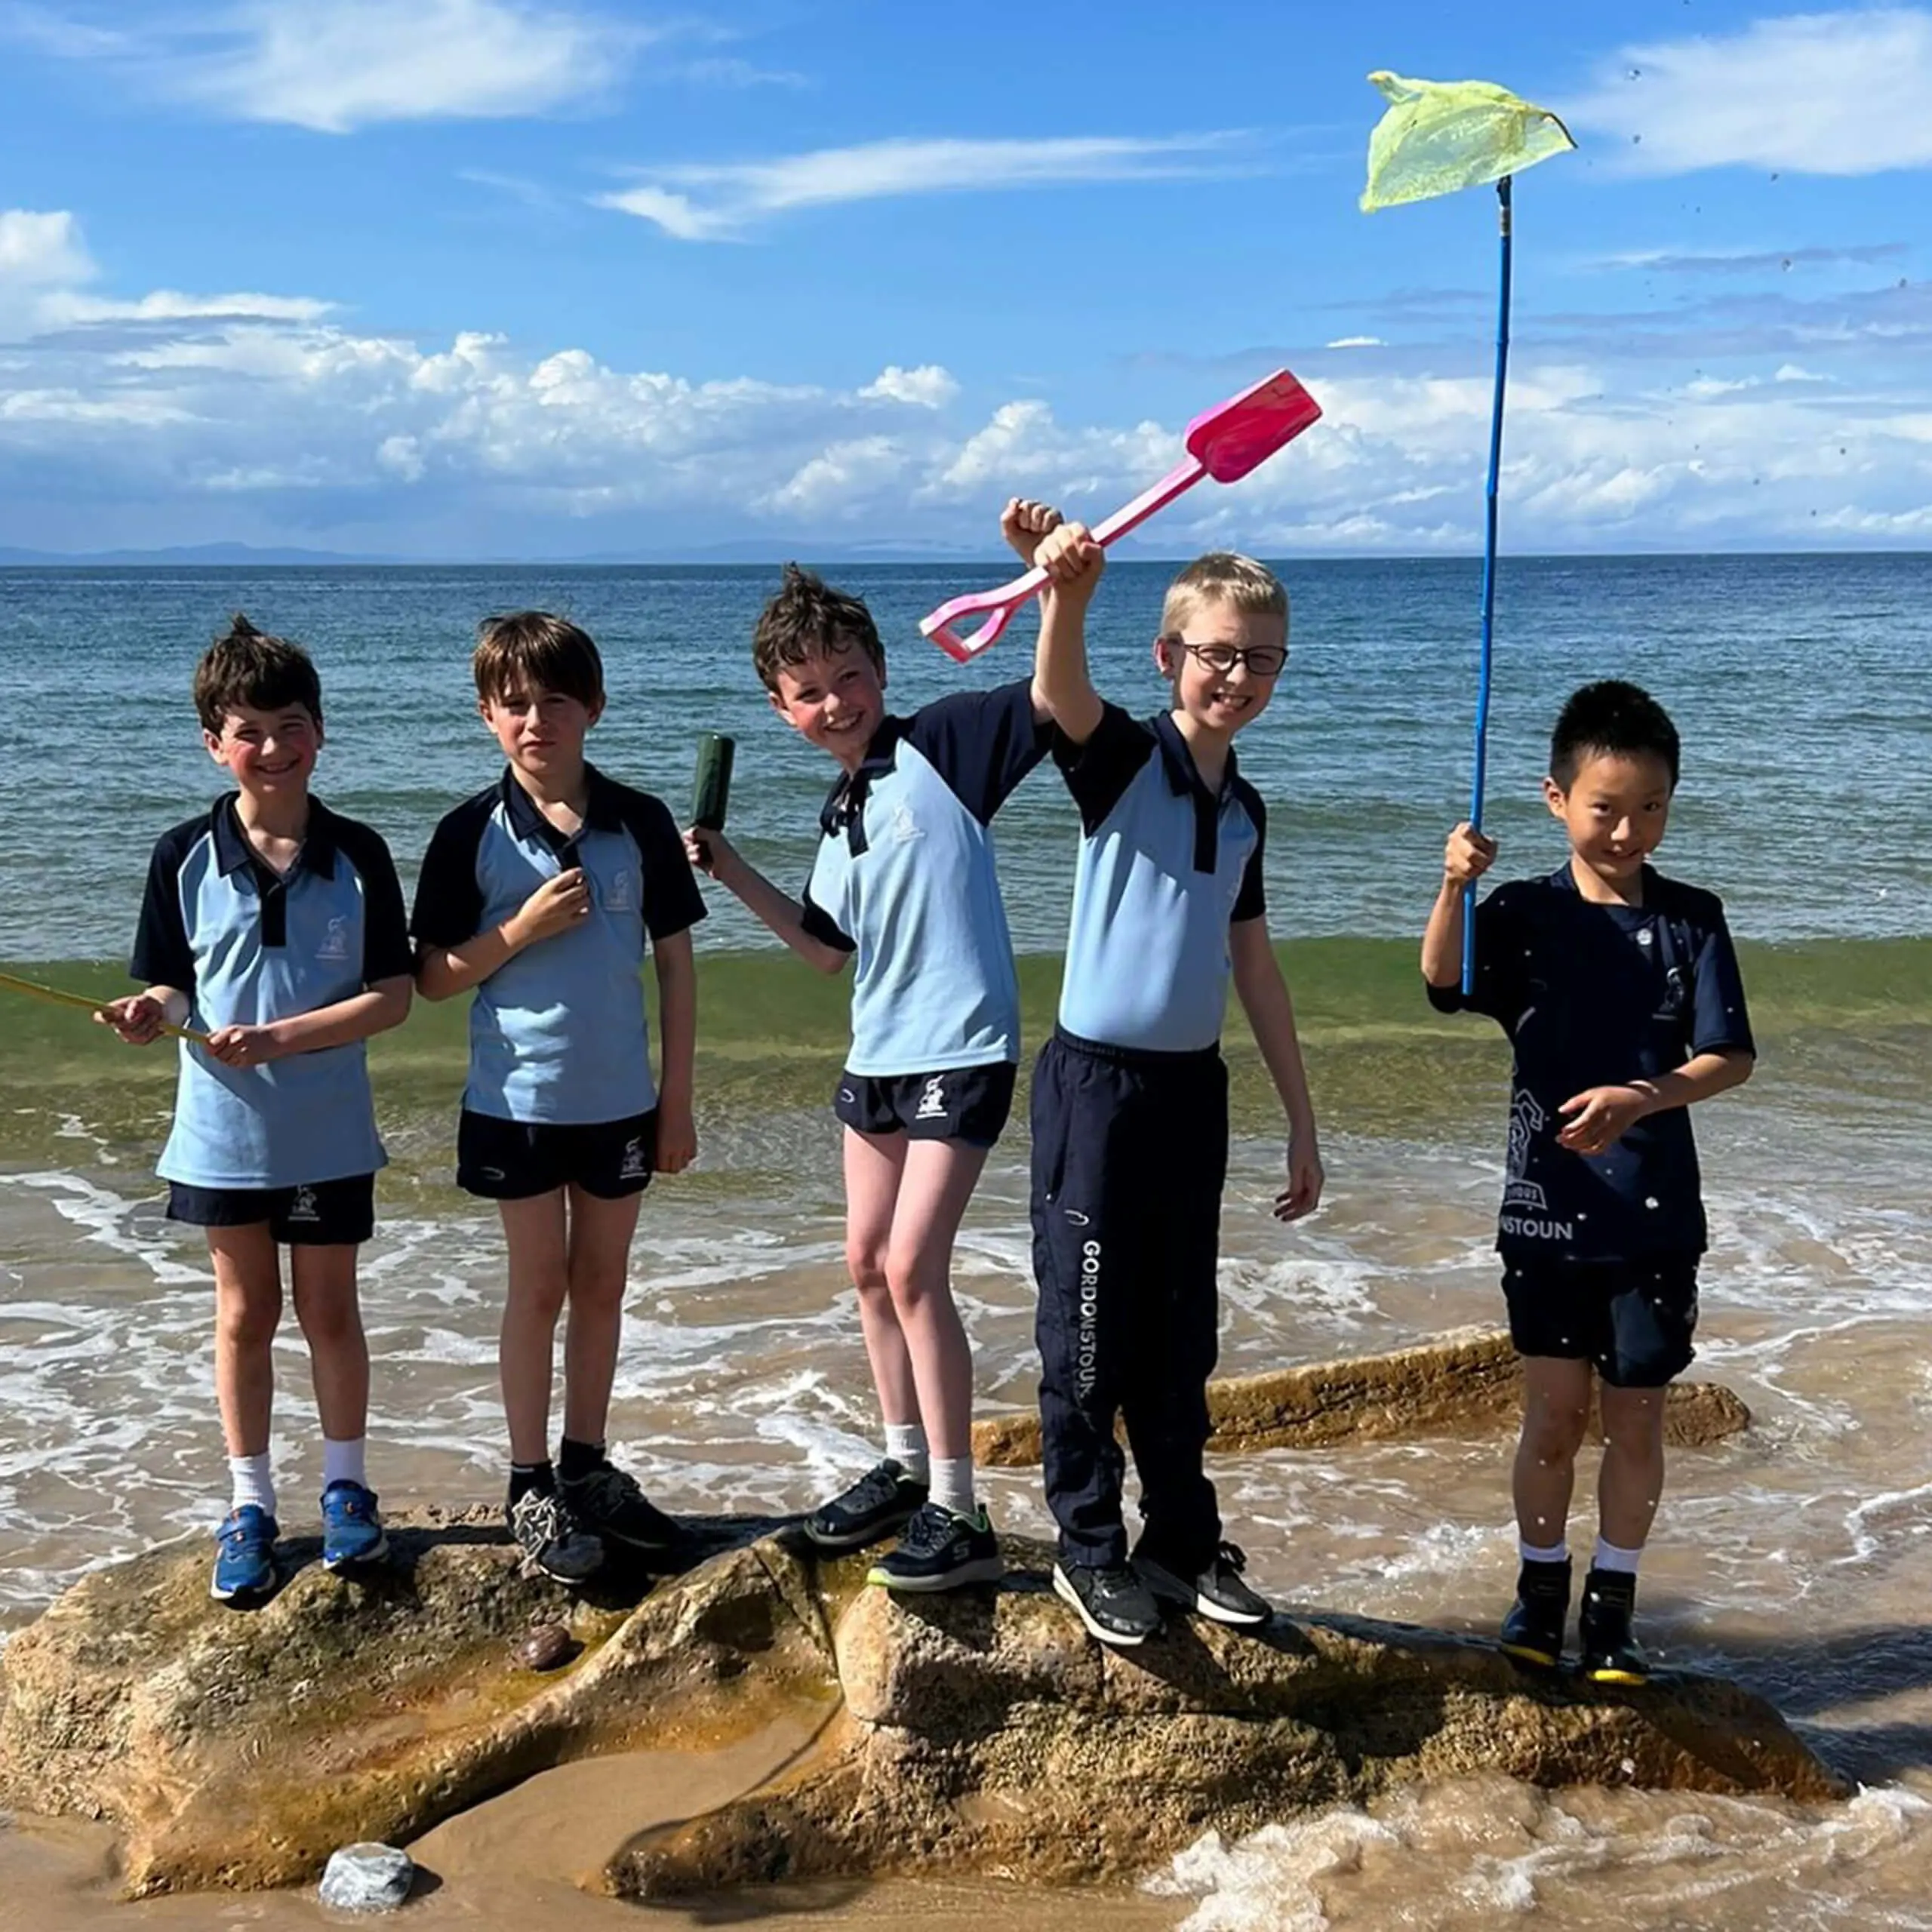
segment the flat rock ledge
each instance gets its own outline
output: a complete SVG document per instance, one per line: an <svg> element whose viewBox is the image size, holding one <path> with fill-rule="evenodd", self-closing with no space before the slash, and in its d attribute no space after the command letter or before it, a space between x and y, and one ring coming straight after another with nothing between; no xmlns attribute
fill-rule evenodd
<svg viewBox="0 0 1932 1932"><path fill-rule="evenodd" d="M323 1574L312 1543L287 1546L296 1574L266 1607L242 1614L208 1601L202 1541L174 1545L84 1579L0 1654L0 1804L108 1820L120 1828L126 1892L257 1888L312 1881L335 1847L363 1839L405 1844L492 1793L568 1760L656 1749L706 1749L806 1713L816 1742L775 1777L721 1807L632 1839L595 1881L613 1894L651 1899L779 1879L952 1872L1059 1882L1126 1877L1156 1866L1211 1826L1238 1834L1303 1807L1366 1798L1395 1784L1494 1770L1545 1787L1597 1783L1830 1801L1846 1789L1762 1700L1723 1681L1684 1675L1614 1695L1524 1675L1485 1641L1298 1608L1253 1632L1187 1620L1134 1653L1103 1652L1046 1586L1047 1547L1008 1538L1009 1579L999 1589L900 1601L862 1586L863 1558L819 1562L794 1524L712 1518L694 1524L693 1567L626 1605L574 1604L549 1583L519 1576L513 1552L489 1523L456 1517L392 1527L394 1572L364 1583ZM566 1621L583 1649L562 1669L539 1675L512 1661L517 1637L542 1621Z"/></svg>
<svg viewBox="0 0 1932 1932"><path fill-rule="evenodd" d="M1506 1331L1467 1327L1387 1354L1297 1367L1210 1382L1211 1449L1226 1453L1332 1447L1342 1443L1494 1433L1514 1427L1521 1411L1523 1371ZM1678 1382L1669 1388L1665 1409L1666 1442L1675 1447L1711 1447L1749 1426L1749 1410L1735 1392L1713 1383ZM1041 1460L1040 1427L1037 1413L1025 1412L982 1417L973 1429L975 1457L983 1466L1030 1467ZM1593 1402L1589 1434L1600 1440L1601 1422Z"/></svg>

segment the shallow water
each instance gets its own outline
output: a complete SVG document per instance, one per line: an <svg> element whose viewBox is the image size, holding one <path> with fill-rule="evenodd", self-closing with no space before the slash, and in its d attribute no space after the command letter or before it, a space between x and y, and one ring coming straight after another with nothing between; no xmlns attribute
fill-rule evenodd
<svg viewBox="0 0 1932 1932"><path fill-rule="evenodd" d="M743 1897L650 1916L679 1926L771 1916L953 1928L1475 1928L1515 1920L1601 1930L1932 1927L1932 1222L1924 1157L1932 1121L1932 716L1921 693L1932 647L1932 558L1518 562L1506 571L1494 796L1514 869L1557 863L1534 787L1550 709L1584 676L1636 675L1678 709L1688 756L1667 868L1723 890L1740 933L1789 941L1745 956L1765 1061L1750 1088L1700 1113L1714 1227L1697 1368L1745 1396L1754 1426L1715 1450L1677 1454L1642 1586L1646 1634L1665 1663L1725 1672L1772 1697L1860 1794L1823 1810L1617 1790L1542 1794L1479 1780L1281 1822L1241 1844L1204 1840L1126 1900L938 1884ZM198 642L235 604L315 645L331 701L328 794L390 832L406 869L438 812L490 774L463 691L468 628L480 611L537 601L576 611L606 643L614 702L597 755L678 802L698 731L721 726L742 740L734 825L780 878L802 874L824 771L766 715L743 668L744 638L769 571L0 573L0 662L16 702L0 718L0 952L62 983L113 992L148 842L211 789L184 701ZM1504 1088L1493 1030L1438 1023L1422 1008L1407 937L1428 897L1443 827L1460 812L1474 567L1451 563L1298 569L1296 656L1281 701L1242 749L1272 807L1269 884L1302 1017L1332 1180L1322 1214L1284 1234L1266 1215L1280 1155L1253 1053L1231 1051L1239 1137L1224 1226L1223 1368L1229 1373L1383 1349L1501 1313L1490 1242ZM205 1255L163 1218L149 1168L171 1098L167 1056L129 1054L64 1013L10 1001L0 1057L0 1636L30 1620L73 1577L219 1513ZM668 1508L800 1509L872 1459L877 1432L841 1258L835 1138L824 1104L838 1061L841 989L771 958L731 955L749 934L727 908L701 934L700 1168L646 1198L611 1427L616 1449ZM494 1344L502 1263L495 1226L448 1183L461 1014L420 1011L371 1056L390 1153L363 1292L377 1369L372 1474L389 1504L491 1498L503 1481ZM1493 1627L1515 1571L1504 1440L1383 1444L1224 1458L1216 1465L1228 1527L1277 1601L1473 1629ZM0 1831L0 1897L26 1901L35 1932L235 1924L294 1932L325 1922L311 1899L106 1903L98 1833L31 1824ZM1035 1377L1021 1136L992 1162L961 1241L957 1281L985 1407L1030 1404ZM586 1932L639 1918L543 1873L491 1872L472 1854L480 1821L412 1921ZM1061 939L1070 834L1063 798L1036 783L1001 820L1001 857L1016 936L1036 953ZM956 574L910 568L846 573L874 601L894 651L894 700L915 703L959 676L903 639ZM1118 571L1096 620L1096 658L1112 691L1140 693L1158 567ZM293 1327L279 1347L278 1463L287 1523L311 1520L320 1458ZM39 734L57 715L73 742L114 743L119 755L83 792L47 786ZM993 1471L985 1483L1001 1524L1046 1528L1033 1474ZM514 1841L565 1795L537 1780L489 1822ZM1023 959L1029 1039L1051 1012L1054 962ZM1792 746L1804 748L1804 795L1788 798ZM1572 1540L1588 1546L1587 1478Z"/></svg>
<svg viewBox="0 0 1932 1932"><path fill-rule="evenodd" d="M1827 1758L1866 1788L1849 1807L1820 1810L1627 1792L1533 1793L1478 1783L1284 1822L1241 1844L1206 1841L1156 1874L1131 1918L1212 1932L1355 1924L1457 1928L1538 1912L1566 1927L1932 1925L1932 1628L1924 1607L1932 1580L1932 1235L1918 1162L1932 1109L1891 1091L1881 1053L1869 1079L1844 1055L1706 1110L1714 1237L1697 1368L1745 1396L1754 1426L1718 1449L1678 1453L1643 1586L1647 1632L1663 1663L1731 1674L1773 1698ZM72 1117L44 1164L0 1176L0 1624L18 1626L82 1569L208 1521L220 1464L210 1414L207 1269L191 1238L159 1218L156 1189ZM718 1122L709 1185L654 1189L640 1228L611 1432L618 1452L668 1508L804 1508L874 1454L871 1400L843 1271L829 1131L805 1113L786 1124L794 1184L776 1193L736 1166L760 1137ZM1382 1349L1497 1313L1489 1238L1494 1164L1481 1143L1377 1139L1331 1135L1331 1195L1315 1221L1284 1235L1265 1216L1278 1149L1254 1135L1238 1144L1225 1223L1223 1367L1230 1372ZM1282 1603L1478 1629L1493 1623L1514 1574L1504 1441L1386 1444L1222 1458L1216 1466L1226 1515L1260 1585ZM413 1183L405 1194L448 1209L392 1212L368 1253L364 1299L379 1371L374 1478L389 1500L488 1497L502 1479L493 1349L501 1249L493 1225L454 1195ZM987 1406L1029 1402L1033 1377L1023 1169L1011 1145L995 1158L961 1241L957 1284ZM284 1521L305 1520L318 1469L300 1345L291 1337L279 1349ZM912 1923L1075 1926L1061 1907L998 1887L947 1897L915 1887L891 1911ZM995 1519L1016 1530L1047 1527L1031 1472L987 1475ZM568 1929L615 1910L552 1890L517 1922ZM871 1896L786 1901L785 1910L873 1916L883 1902ZM456 1924L485 1908L454 1878L434 1910ZM278 1928L308 1907L223 1905ZM32 1896L58 1888L41 1849Z"/></svg>

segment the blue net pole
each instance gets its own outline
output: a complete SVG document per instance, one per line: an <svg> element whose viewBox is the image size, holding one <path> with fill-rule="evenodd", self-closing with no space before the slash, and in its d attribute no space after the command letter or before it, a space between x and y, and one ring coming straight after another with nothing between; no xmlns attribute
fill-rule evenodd
<svg viewBox="0 0 1932 1932"><path fill-rule="evenodd" d="M1498 493L1506 382L1512 285L1512 178L1505 175L1497 183L1500 237L1500 294L1493 408L1486 497L1486 534L1481 597L1481 652L1475 719L1470 823L1479 830L1482 822L1486 777L1487 722L1491 685L1494 593L1498 526ZM1472 881L1465 891L1462 989L1466 997L1473 993L1475 961L1475 886Z"/></svg>

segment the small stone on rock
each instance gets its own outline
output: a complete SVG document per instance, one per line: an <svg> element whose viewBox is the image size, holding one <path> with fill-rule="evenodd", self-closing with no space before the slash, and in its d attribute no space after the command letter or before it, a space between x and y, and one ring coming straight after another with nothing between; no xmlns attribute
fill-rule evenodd
<svg viewBox="0 0 1932 1932"><path fill-rule="evenodd" d="M512 1647L512 1661L518 1668L539 1672L547 1671L558 1667L574 1654L577 1647L566 1627L552 1622L534 1626Z"/></svg>
<svg viewBox="0 0 1932 1932"><path fill-rule="evenodd" d="M388 1912L398 1909L408 1897L417 1869L406 1852L377 1842L364 1842L336 1850L329 1859L320 1887L321 1903L335 1910L358 1912Z"/></svg>

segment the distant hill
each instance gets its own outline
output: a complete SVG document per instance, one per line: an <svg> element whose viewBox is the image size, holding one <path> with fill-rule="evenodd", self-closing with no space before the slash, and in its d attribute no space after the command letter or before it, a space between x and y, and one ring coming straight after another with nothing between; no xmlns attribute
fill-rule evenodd
<svg viewBox="0 0 1932 1932"><path fill-rule="evenodd" d="M66 553L0 546L0 566L48 566L77 568L117 565L201 567L373 565L405 561L393 556L365 555L297 548L261 547L239 543L217 543L147 549L127 549L79 553Z"/></svg>
<svg viewBox="0 0 1932 1932"><path fill-rule="evenodd" d="M925 563L988 558L1006 554L985 546L950 546L939 544L823 543L802 538L783 540L759 539L685 549L617 550L553 558L411 558L232 543L64 553L0 546L0 567L318 568L382 565L524 568L688 565L777 564L793 558L820 562Z"/></svg>

